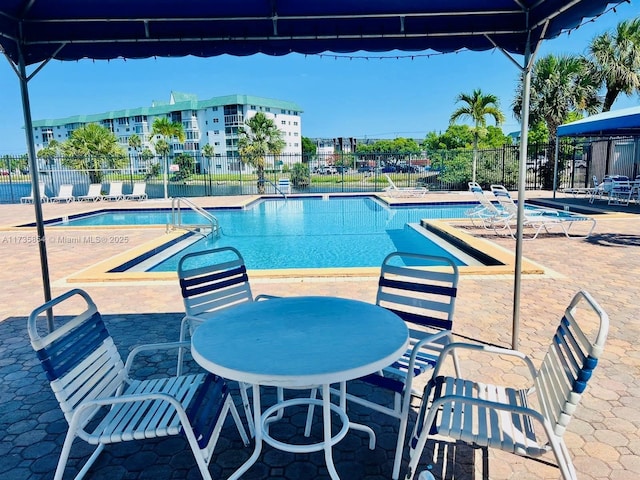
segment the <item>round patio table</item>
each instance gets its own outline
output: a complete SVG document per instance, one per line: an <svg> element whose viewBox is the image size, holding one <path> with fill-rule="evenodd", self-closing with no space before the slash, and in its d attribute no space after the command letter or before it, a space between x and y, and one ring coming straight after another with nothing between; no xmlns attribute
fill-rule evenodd
<svg viewBox="0 0 640 480"><path fill-rule="evenodd" d="M229 479L236 479L250 468L260 455L263 441L284 451L305 452L323 450L331 479L339 479L332 458L332 446L345 436L349 428L364 430L371 435L370 448L374 448L375 442L372 429L349 422L346 412L345 387L346 381L379 371L399 358L407 348L409 336L407 326L398 316L383 308L369 303L334 297L287 297L243 304L224 311L197 328L192 338L192 353L195 360L206 370L226 378L252 384L255 432L255 446L253 454ZM269 417L289 406L298 404L323 405L323 441L313 445L291 445L272 438L268 430ZM262 413L260 403L260 385L288 388L322 388L322 399L293 399L280 402ZM342 418L342 428L335 436L331 436L331 410ZM339 405L331 402L330 385L334 383L341 383Z"/></svg>

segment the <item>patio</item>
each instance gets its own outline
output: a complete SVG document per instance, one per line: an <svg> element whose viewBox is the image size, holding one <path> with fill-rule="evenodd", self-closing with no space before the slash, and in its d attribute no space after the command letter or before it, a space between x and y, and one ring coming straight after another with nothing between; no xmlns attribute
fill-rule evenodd
<svg viewBox="0 0 640 480"><path fill-rule="evenodd" d="M540 361L558 319L575 291L582 288L588 290L610 315L611 327L605 352L565 438L580 478L621 480L637 478L640 473L640 410L637 405L640 394L640 357L637 346L640 339L637 302L640 267L640 208L633 204L618 214L599 216L595 232L588 240L570 240L561 235L545 236L524 243L524 257L545 266L546 274L524 276L522 284L520 350ZM0 473L6 478L51 478L67 426L27 340L26 317L42 300L39 259L35 231L2 227L0 232L6 281L0 293L0 408L3 436L0 442ZM53 296L76 286L87 290L97 303L121 352L125 354L134 344L176 340L183 311L177 282L158 282L69 284L66 277L124 249L121 244L73 241L90 235L86 230L66 230L60 233L46 230ZM453 329L459 338L510 346L513 282L512 275L462 275ZM195 462L182 439L136 442L107 448L91 472L91 478L199 478ZM551 456L545 457L549 463L438 441L435 462L423 457L422 468L431 462L436 478L547 478L560 478ZM374 452L367 449L365 435L352 431L334 449L337 471L346 479L390 478L397 421L353 407L349 414L374 428L379 439ZM287 296L307 294L341 296L373 302L375 296L376 278L292 279L259 279L252 280L253 292ZM322 453L292 455L268 448L244 478L328 478ZM251 448L244 448L230 424L224 430L210 469L215 478L226 478L251 454ZM0 207L0 225L8 226L33 220L33 206L9 205ZM127 249L163 234L164 228L131 229L123 228L109 231L127 239ZM488 368L472 360L469 367L494 380L513 376L511 363L494 363ZM44 204L44 218L97 208L101 205ZM201 206L246 201L246 197L216 197L197 199ZM298 436L303 426L303 416L298 415L281 427ZM77 443L72 453L71 466L89 452L85 445ZM436 201L470 200L470 194L434 195ZM512 250L516 243L509 237L498 237L485 234L497 244ZM143 206L165 206L162 201L148 201ZM400 476L406 473L407 451ZM104 230L89 232L97 239ZM563 194L555 200L565 202Z"/></svg>

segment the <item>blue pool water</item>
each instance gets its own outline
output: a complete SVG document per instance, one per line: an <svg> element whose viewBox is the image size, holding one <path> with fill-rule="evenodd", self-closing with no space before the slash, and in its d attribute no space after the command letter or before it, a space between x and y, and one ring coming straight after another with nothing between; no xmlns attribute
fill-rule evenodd
<svg viewBox="0 0 640 480"><path fill-rule="evenodd" d="M462 218L470 204L460 204L402 207L391 208L370 197L330 197L329 199L313 198L262 201L246 209L218 209L210 210L218 219L222 233L219 237L206 237L146 269L150 271L175 271L182 255L193 251L232 245L241 252L249 269L327 268L350 267L378 267L389 252L396 251L412 251L453 257L458 265L466 265L465 261L450 254L451 248L429 239L411 224L418 224L423 218ZM57 225L140 225L165 224L170 221L170 211L116 211L71 220ZM183 223L202 223L195 213L183 211Z"/></svg>

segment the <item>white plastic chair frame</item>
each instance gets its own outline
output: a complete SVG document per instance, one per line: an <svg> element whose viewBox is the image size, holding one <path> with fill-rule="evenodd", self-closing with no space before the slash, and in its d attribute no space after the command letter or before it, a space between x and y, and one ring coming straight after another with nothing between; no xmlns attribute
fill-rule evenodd
<svg viewBox="0 0 640 480"><path fill-rule="evenodd" d="M75 201L75 197L73 195L73 184L62 184L60 186L58 195L50 198L50 202L65 202L69 203Z"/></svg>
<svg viewBox="0 0 640 480"><path fill-rule="evenodd" d="M243 257L238 250L232 247L223 247L187 254L180 259L177 270L186 314L181 323L180 334L181 343L201 324L223 310L248 302L263 300L274 297L267 295L260 295L254 298L251 289ZM254 435L253 428L252 411L247 392L251 385L240 383L240 392L251 435ZM189 267L195 258L216 257L220 259L206 264ZM178 360L178 374L181 373L184 355L184 349L180 349Z"/></svg>
<svg viewBox="0 0 640 480"><path fill-rule="evenodd" d="M392 197L420 197L424 196L427 192L427 188L418 186L414 187L397 187L389 175L385 173L385 176L389 184L390 185L382 190Z"/></svg>
<svg viewBox="0 0 640 480"><path fill-rule="evenodd" d="M347 401L358 404L400 420L392 477L398 479L402 458L412 395L420 397L420 393L412 388L414 378L419 375L433 368L442 350L443 346L453 341L452 327L459 274L457 267L449 258L404 252L395 252L388 255L383 261L376 300L376 304L394 312L406 322L410 330L410 343L405 355L382 372L359 379L393 393L393 406L383 405L362 397L347 393ZM337 390L332 390L333 394L339 394ZM399 267L398 262L405 264Z"/></svg>
<svg viewBox="0 0 640 480"><path fill-rule="evenodd" d="M132 193L124 195L125 200L145 200L149 197L146 192L146 182L135 182L132 189Z"/></svg>
<svg viewBox="0 0 640 480"><path fill-rule="evenodd" d="M476 226L476 221L480 221L481 225L486 229L495 229L501 224L503 229L508 227L508 223L513 219L513 214L497 207L485 194L481 186L476 182L468 182L469 190L480 204L466 211L465 215L470 218L473 225Z"/></svg>
<svg viewBox="0 0 640 480"><path fill-rule="evenodd" d="M48 202L49 198L46 194L45 183L43 182L39 182L39 187L40 199L42 203ZM21 200L20 198L21 203L33 203L34 199L34 195L33 188L29 196L21 197Z"/></svg>
<svg viewBox="0 0 640 480"><path fill-rule="evenodd" d="M180 343L142 345L134 348L124 364L95 304L85 291L74 289L44 304L33 311L28 320L28 330L32 345L39 358L69 426L54 476L56 480L62 479L73 442L77 437L97 447L75 478L83 478L107 444L184 434L192 451L203 479L211 480L208 466L227 415L231 413L238 431L246 446L248 440L236 408L223 379L207 373L143 380L131 379L129 373L135 357L142 351L177 349ZM37 323L42 313L78 296L85 300L86 308L78 315L63 323L52 332L42 335Z"/></svg>
<svg viewBox="0 0 640 480"><path fill-rule="evenodd" d="M539 208L532 212L524 212L523 227L533 229L533 234L522 239L535 240L543 230L550 234L552 228L558 227L563 234L568 238L581 239L588 238L596 227L596 220L590 217L579 215L563 215L558 210ZM511 219L517 218L517 206L504 186L500 185L491 185L491 191L500 204L503 209L511 214ZM589 223L591 224L587 228L587 232L582 234L574 234L571 230L574 225ZM516 232L511 225L512 222L506 222L506 227L512 238L516 239Z"/></svg>
<svg viewBox="0 0 640 480"><path fill-rule="evenodd" d="M454 343L445 347L431 379L426 386L418 419L413 430L410 454L411 459L406 480L412 480L429 435L436 434L484 447L491 447L524 456L537 457L549 451L553 452L562 476L566 480L577 480L576 472L563 439L563 435L574 413L601 354L607 337L609 324L608 316L587 292L579 290L567 307L540 368L536 370L530 358L517 351L472 344ZM518 358L528 367L531 383L529 387L524 389L481 383L457 377L440 376L441 367L449 355L460 349L465 349ZM576 311L579 304L585 304L599 317L599 327L592 342L577 324ZM542 444L534 427L542 425L546 441Z"/></svg>
<svg viewBox="0 0 640 480"><path fill-rule="evenodd" d="M103 196L101 193L102 186L99 182L95 184L90 184L86 195L81 195L77 197L77 201L92 201L94 202L102 200Z"/></svg>
<svg viewBox="0 0 640 480"><path fill-rule="evenodd" d="M119 181L114 181L109 184L109 193L101 197L103 200L116 201L123 200L124 196L122 192L123 182Z"/></svg>

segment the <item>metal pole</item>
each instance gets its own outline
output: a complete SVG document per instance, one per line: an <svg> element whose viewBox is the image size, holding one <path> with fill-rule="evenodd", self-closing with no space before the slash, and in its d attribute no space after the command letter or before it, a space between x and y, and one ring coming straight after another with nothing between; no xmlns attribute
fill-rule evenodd
<svg viewBox="0 0 640 480"><path fill-rule="evenodd" d="M519 337L521 282L523 235L523 227L525 196L526 168L528 137L531 72L531 67L530 63L531 55L528 47L525 54L523 74L523 86L521 136L521 143L519 163L518 197L517 210L517 226L515 260L514 279L514 293L512 319L512 349L518 350Z"/></svg>
<svg viewBox="0 0 640 480"><path fill-rule="evenodd" d="M555 151L554 158L554 163L553 186L553 199L557 198L556 197L556 192L558 185L558 173L559 151L559 138L557 135L556 138ZM575 160L574 165L575 167Z"/></svg>
<svg viewBox="0 0 640 480"><path fill-rule="evenodd" d="M46 240L39 183L39 175L33 136L33 127L28 88L28 80L24 58L20 49L18 72L21 94L23 110L29 167L31 174L31 180L36 223L36 228L40 258L45 303L52 299L51 292L50 279L46 246ZM50 308L47 312L47 322L49 331L53 331L54 327L53 317L53 313Z"/></svg>

